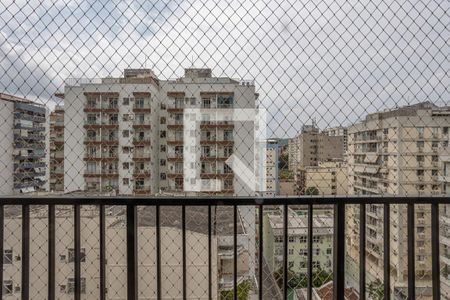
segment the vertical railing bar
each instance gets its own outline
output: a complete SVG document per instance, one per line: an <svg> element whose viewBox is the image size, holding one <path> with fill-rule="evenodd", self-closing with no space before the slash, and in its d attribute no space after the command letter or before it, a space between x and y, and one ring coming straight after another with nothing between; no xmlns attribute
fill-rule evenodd
<svg viewBox="0 0 450 300"><path fill-rule="evenodd" d="M99 218L100 226L99 225L100 230L100 237L99 235L100 253L100 300L106 300L106 244L106 230L105 225L106 227L105 212L105 206L100 204L99 211L100 220Z"/></svg>
<svg viewBox="0 0 450 300"><path fill-rule="evenodd" d="M308 275L307 281L308 279L307 286L307 299L310 300L312 299L313 278L313 274L312 270L313 266L313 233L313 206L312 204L308 204L308 233L307 231L308 239L308 262L307 277Z"/></svg>
<svg viewBox="0 0 450 300"><path fill-rule="evenodd" d="M30 256L30 249L29 245L30 241L30 205L23 205L22 208L22 262L21 297L22 300L29 300L29 276L30 266L29 262ZM2 286L3 288L3 281Z"/></svg>
<svg viewBox="0 0 450 300"><path fill-rule="evenodd" d="M288 223L289 225L288 216L288 206L285 204L283 207L283 237L284 235L283 242L283 299L288 299L288 290L287 292L288 286Z"/></svg>
<svg viewBox="0 0 450 300"><path fill-rule="evenodd" d="M137 250L137 207L133 205L127 205L126 209L127 219L126 217L127 233L127 290L128 300L137 300Z"/></svg>
<svg viewBox="0 0 450 300"><path fill-rule="evenodd" d="M157 279L157 299L160 300L162 295L161 286L161 277L162 273L161 266L161 245L160 220L160 206L156 205L155 219L156 233L156 262L157 266L156 270L157 274L156 273Z"/></svg>
<svg viewBox="0 0 450 300"><path fill-rule="evenodd" d="M415 299L415 246L414 244L415 240L415 236L414 207L414 203L408 203L407 208L407 233L408 255L408 299Z"/></svg>
<svg viewBox="0 0 450 300"><path fill-rule="evenodd" d="M48 300L55 300L55 283L56 279L55 274L55 239L56 235L55 228L55 205L49 205L48 208Z"/></svg>
<svg viewBox="0 0 450 300"><path fill-rule="evenodd" d="M81 223L81 219L80 212L81 214L81 209L80 205L75 205L74 208L74 270L75 296L75 300L81 300Z"/></svg>
<svg viewBox="0 0 450 300"><path fill-rule="evenodd" d="M212 240L212 232L211 209L211 205L208 205L208 299L212 300L212 265L211 267L212 259L212 244L211 246Z"/></svg>
<svg viewBox="0 0 450 300"><path fill-rule="evenodd" d="M263 212L263 204L259 205L259 215L258 213L259 221L259 242L259 254L258 267L259 287L258 285L259 291L259 299L262 300L263 298L263 269L262 271L263 263Z"/></svg>
<svg viewBox="0 0 450 300"><path fill-rule="evenodd" d="M182 291L183 299L187 299L187 291L186 287L187 281L187 277L186 279L187 274L186 270L187 266L186 261L186 209L185 205L182 205L182 278L183 276L182 283Z"/></svg>
<svg viewBox="0 0 450 300"><path fill-rule="evenodd" d="M237 249L237 233L238 235L237 228L237 207L235 204L233 207L233 299L236 300L238 299L237 290L237 280L238 276L237 271L237 262L238 258L237 255L238 254Z"/></svg>
<svg viewBox="0 0 450 300"><path fill-rule="evenodd" d="M366 204L360 204L360 246L359 244L360 252L359 258L360 262L359 277L360 282L359 283L360 297L365 300L366 292L366 276L365 278L366 270Z"/></svg>
<svg viewBox="0 0 450 300"><path fill-rule="evenodd" d="M0 278L1 290L0 289L1 293L3 289L3 269L4 249L4 225L5 227L4 218L4 205L0 205L0 251L1 255L0 262Z"/></svg>
<svg viewBox="0 0 450 300"><path fill-rule="evenodd" d="M390 298L390 208L389 204L384 204L384 217L383 221L384 223L383 227L384 233L384 258L383 256L384 262L383 260L384 266L384 298L385 300L389 300Z"/></svg>
<svg viewBox="0 0 450 300"><path fill-rule="evenodd" d="M433 300L437 300L440 299L440 279L439 248L439 208L439 204L435 203L431 203L431 221L432 255L432 282L433 296Z"/></svg>
<svg viewBox="0 0 450 300"><path fill-rule="evenodd" d="M333 276L334 280L333 289L333 300L344 300L344 293L345 271L345 204L342 202L338 202L340 203L335 204L334 211L334 255Z"/></svg>

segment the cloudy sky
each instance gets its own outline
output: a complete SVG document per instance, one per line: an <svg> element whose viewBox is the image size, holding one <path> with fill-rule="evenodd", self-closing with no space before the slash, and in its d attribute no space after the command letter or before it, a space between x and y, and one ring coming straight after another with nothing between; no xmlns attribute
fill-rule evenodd
<svg viewBox="0 0 450 300"><path fill-rule="evenodd" d="M152 1L16 0L1 0L0 5L0 91L25 96L54 106L52 95L57 91L62 91L64 79L70 77L88 77L121 76L124 68L152 67L160 80L182 76L184 67L211 67L215 75L243 79L255 79L260 98L269 115L269 126L274 135L281 137L293 136L305 124L315 118L321 127L351 124L370 112L421 101L432 101L439 105L450 105L450 0L424 1L357 0L292 1L273 0L255 1Z"/></svg>

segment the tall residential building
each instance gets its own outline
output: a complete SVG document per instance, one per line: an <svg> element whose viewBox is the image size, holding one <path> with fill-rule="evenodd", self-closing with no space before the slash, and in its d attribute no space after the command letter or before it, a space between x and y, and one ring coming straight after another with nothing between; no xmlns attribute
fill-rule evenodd
<svg viewBox="0 0 450 300"><path fill-rule="evenodd" d="M318 128L314 125L304 125L300 134L293 138L289 142L289 169L295 171L299 168L310 166L317 166L319 162L343 158L343 148L344 136L331 136L324 132L320 132Z"/></svg>
<svg viewBox="0 0 450 300"><path fill-rule="evenodd" d="M259 195L264 196L273 196L278 195L280 190L279 179L279 145L277 139L269 139L257 144L261 150L257 151L256 163L260 169L258 171L258 182L260 189Z"/></svg>
<svg viewBox="0 0 450 300"><path fill-rule="evenodd" d="M440 205L440 235L441 233L440 240L441 245L440 250L440 258L442 270L441 281L441 288L442 296L450 300L450 205ZM450 148L449 144L450 140L449 123L449 127L444 127L442 131L442 136L443 140L440 146L439 153L439 160L442 165L442 174L438 177L442 185L443 194L450 195Z"/></svg>
<svg viewBox="0 0 450 300"><path fill-rule="evenodd" d="M448 128L450 124L450 107L439 107L427 102L413 105L368 115L365 120L348 128L349 139L348 144L349 194L366 195L388 194L393 195L441 195L444 191L444 186L440 179L445 170L444 162L440 160L439 146L448 144ZM406 235L406 207L402 205L392 205L390 217L391 223L391 290L397 296L404 296L406 292L404 288L407 283L407 258ZM416 243L416 283L418 294L427 295L431 284L431 271L430 224L430 207L425 205L416 205L415 213L416 217L415 239ZM383 208L378 205L368 205L367 210L367 258L369 277L376 278L383 273ZM351 207L348 214L350 233L348 241L350 256L357 260L359 238L358 221L359 212L356 207Z"/></svg>
<svg viewBox="0 0 450 300"><path fill-rule="evenodd" d="M341 136L343 137L343 141L342 146L343 146L343 150L344 156L347 151L348 147L348 130L346 127L338 126L336 127L328 128L323 130L323 134L324 133L330 136Z"/></svg>
<svg viewBox="0 0 450 300"><path fill-rule="evenodd" d="M1 194L6 195L43 191L48 191L49 183L48 162L49 158L48 151L48 124L46 119L47 111L46 107L26 99L10 95L0 93L0 131L2 135L2 139L0 159L1 163L0 182L2 187Z"/></svg>
<svg viewBox="0 0 450 300"><path fill-rule="evenodd" d="M61 106L56 106L53 112L51 112L49 117L50 121L50 191L60 192L64 191L64 108Z"/></svg>
<svg viewBox="0 0 450 300"><path fill-rule="evenodd" d="M304 181L305 191L307 194L328 195L348 195L348 177L347 166L344 162L340 161L338 162L320 162L318 166L313 166L307 167L299 171L300 176L305 177L301 180Z"/></svg>
<svg viewBox="0 0 450 300"><path fill-rule="evenodd" d="M225 161L234 153L248 165L253 165L254 157L253 145L254 133L254 123L249 122L225 120L215 121L208 113L207 109L217 109L226 112L230 109L254 108L257 96L253 82L242 82L227 78L213 77L210 69L186 69L184 77L167 81L159 80L150 69L129 69L124 72L124 78L105 78L98 80L69 80L65 87L65 172L64 183L66 192L78 190L105 191L113 190L120 194L126 195L133 194L184 193L184 188L187 183L184 174L186 167L198 167L201 179L217 179L221 184L213 193L222 194L248 195L254 194L246 184L245 179L237 178ZM183 117L185 109L197 109L200 116L208 114L201 121L199 132L190 132L200 136L199 149L195 149L199 154L200 166L185 166L184 157L184 138Z"/></svg>

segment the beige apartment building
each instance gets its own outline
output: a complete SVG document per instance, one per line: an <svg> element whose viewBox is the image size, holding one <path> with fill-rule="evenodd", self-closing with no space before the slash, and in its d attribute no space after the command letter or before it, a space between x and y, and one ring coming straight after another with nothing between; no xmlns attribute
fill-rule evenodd
<svg viewBox="0 0 450 300"><path fill-rule="evenodd" d="M348 175L346 163L340 161L334 162L321 162L316 166L310 166L303 169L298 172L300 176L304 178L305 191L311 193L312 190L316 190L318 195L348 195Z"/></svg>
<svg viewBox="0 0 450 300"><path fill-rule="evenodd" d="M445 169L439 149L448 144L448 129L450 125L450 107L439 107L427 102L368 115L365 120L348 128L348 153L349 194L363 195L440 195L446 191L442 181ZM391 222L391 292L398 297L405 296L407 284L406 205L392 205L390 217ZM430 209L429 205L415 205L416 223L415 233L416 251L416 278L417 294L424 298L429 297L431 284ZM380 205L369 205L367 209L367 268L369 277L377 278L383 274L383 211ZM350 227L348 239L349 253L352 259L357 260L359 243L359 210L352 205L347 213Z"/></svg>
<svg viewBox="0 0 450 300"><path fill-rule="evenodd" d="M64 108L61 106L56 106L53 112L51 112L49 116L50 128L50 192L64 192Z"/></svg>
<svg viewBox="0 0 450 300"><path fill-rule="evenodd" d="M304 125L300 134L289 140L289 169L295 171L300 168L303 168L309 166L317 166L319 162L343 158L343 150L344 136L331 136L324 132L320 132L318 128L314 125Z"/></svg>

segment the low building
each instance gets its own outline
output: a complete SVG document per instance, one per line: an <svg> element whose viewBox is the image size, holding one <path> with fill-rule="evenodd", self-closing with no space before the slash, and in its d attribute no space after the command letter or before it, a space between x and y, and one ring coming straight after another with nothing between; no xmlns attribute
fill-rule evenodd
<svg viewBox="0 0 450 300"><path fill-rule="evenodd" d="M300 172L304 172L304 178L305 194L310 195L346 195L348 192L348 180L347 165L341 161L339 162L322 162L317 166L307 167Z"/></svg>
<svg viewBox="0 0 450 300"><path fill-rule="evenodd" d="M297 274L306 274L307 270L307 257L308 253L307 248L308 216L293 210L289 208L288 219L289 225L288 234L289 238L288 243L288 263L289 269ZM313 222L314 229L313 242L313 272L317 272L321 271L331 273L333 257L332 251L333 245L333 218L327 215L314 215ZM281 211L265 214L263 228L263 248L264 257L268 264L269 268L272 273L276 272L282 268L283 260L283 239L284 235L283 231L283 217Z"/></svg>

